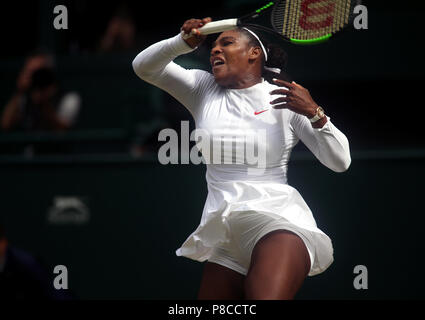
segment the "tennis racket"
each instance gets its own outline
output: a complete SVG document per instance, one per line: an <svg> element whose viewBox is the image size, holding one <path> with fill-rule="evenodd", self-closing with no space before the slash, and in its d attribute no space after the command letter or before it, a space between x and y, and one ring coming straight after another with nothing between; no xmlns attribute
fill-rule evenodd
<svg viewBox="0 0 425 320"><path fill-rule="evenodd" d="M277 34L286 40L296 44L315 44L328 40L334 35L352 24L355 18L354 9L357 5L362 4L360 0L283 0L279 1L270 2L257 10L240 18L229 19L212 22L199 29L200 33L204 35L219 33L239 27L245 27L252 28L269 33Z"/></svg>

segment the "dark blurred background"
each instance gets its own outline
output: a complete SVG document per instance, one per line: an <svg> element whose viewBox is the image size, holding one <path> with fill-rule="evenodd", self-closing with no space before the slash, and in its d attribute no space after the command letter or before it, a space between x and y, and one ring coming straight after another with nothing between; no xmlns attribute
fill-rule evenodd
<svg viewBox="0 0 425 320"><path fill-rule="evenodd" d="M91 0L47 1L5 1L0 12L0 110L1 120L0 143L0 217L9 245L31 254L47 272L46 278L54 279L53 268L57 265L68 266L71 296L82 299L196 299L203 264L175 257L175 251L198 225L207 191L204 166L161 166L157 161L158 133L165 128L180 129L180 121L189 119L194 127L190 114L170 96L138 79L131 67L132 58L149 45L177 34L184 21L194 17L230 18L252 11L264 3L257 0L238 0L216 1L210 7L198 1L170 2L115 1L109 2ZM424 2L413 1L362 1L369 9L369 30L348 31L329 42L316 46L285 46L289 56L288 73L299 83L308 88L315 99L350 140L353 162L351 170L344 174L335 174L320 165L301 144L297 147L290 165L289 182L301 192L314 213L319 227L333 239L335 250L335 263L323 274L307 280L298 299L399 299L424 298L423 287L425 283L420 267L425 261L421 254L425 246L422 237L425 219L421 203L425 173L425 151L422 95L425 76L425 51L422 41ZM182 66L208 70L209 39L198 51L177 60ZM354 268L363 264L369 269L369 290L358 291L353 288ZM55 5L64 5L68 8L69 30L56 30L53 25Z"/></svg>

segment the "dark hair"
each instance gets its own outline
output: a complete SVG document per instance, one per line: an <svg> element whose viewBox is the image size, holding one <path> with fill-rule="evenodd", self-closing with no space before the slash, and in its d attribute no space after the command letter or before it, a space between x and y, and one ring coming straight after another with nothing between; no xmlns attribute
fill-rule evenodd
<svg viewBox="0 0 425 320"><path fill-rule="evenodd" d="M282 80L291 81L290 77L285 71L288 60L288 56L284 49L280 46L274 43L261 39L259 32L255 32L260 38L264 46L267 51L268 59L265 63L264 57L262 63L263 63L262 74L265 80L271 83L273 78L282 79ZM259 42L250 32L243 28L236 29L242 34L246 36L249 40L249 45L261 47L261 45ZM279 69L281 70L280 74L266 69L265 67L270 68Z"/></svg>

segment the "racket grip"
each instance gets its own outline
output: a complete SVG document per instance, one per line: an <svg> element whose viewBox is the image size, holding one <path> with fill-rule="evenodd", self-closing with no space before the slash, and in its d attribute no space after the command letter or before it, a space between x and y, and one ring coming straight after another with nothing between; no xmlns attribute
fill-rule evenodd
<svg viewBox="0 0 425 320"><path fill-rule="evenodd" d="M223 32L229 30L231 30L237 28L238 24L238 19L225 19L227 20L223 20L212 22L211 22L202 27L202 28L198 29L201 33L202 35L206 35Z"/></svg>

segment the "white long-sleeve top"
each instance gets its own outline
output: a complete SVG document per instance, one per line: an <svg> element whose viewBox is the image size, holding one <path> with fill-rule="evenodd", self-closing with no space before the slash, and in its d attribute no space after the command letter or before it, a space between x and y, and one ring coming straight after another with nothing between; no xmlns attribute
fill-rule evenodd
<svg viewBox="0 0 425 320"><path fill-rule="evenodd" d="M207 163L207 180L209 193L204 209L201 224L177 252L178 255L201 261L207 260L213 246L225 241L230 234L225 219L234 211L253 210L290 221L298 231L311 232L311 241L316 243L317 258L311 274L320 273L331 264L333 251L330 239L318 229L311 212L299 193L287 184L287 168L292 150L300 140L306 145L322 164L336 172L342 172L347 170L351 162L348 140L344 134L333 125L329 118L327 123L322 129L314 129L306 117L286 109L277 110L271 107L270 101L275 100L269 93L279 87L264 81L247 89L227 89L218 85L211 73L200 70L186 70L172 61L179 56L193 51L179 35L172 38L162 41L151 46L139 54L133 61L133 67L137 75L142 79L168 92L189 110L194 118L197 129L207 132L212 136L212 147L217 139L225 142L216 145L221 147L221 160L228 161L218 163L212 160ZM246 153L237 153L243 158L237 163L230 162L239 158L235 153L239 142L245 142L245 148L253 147L259 155L264 154L264 160L254 164L246 162ZM258 138L253 140L246 139L248 132ZM213 153L218 152L213 147Z"/></svg>

